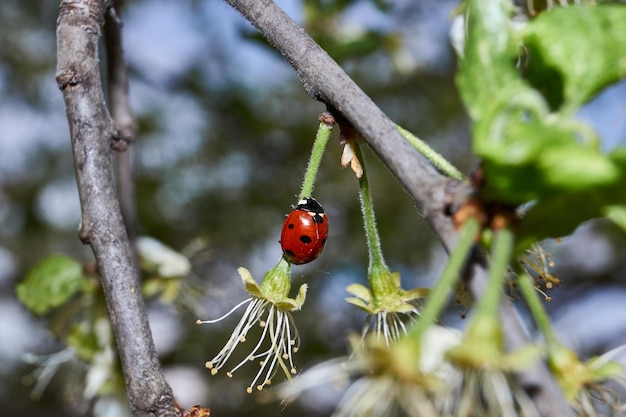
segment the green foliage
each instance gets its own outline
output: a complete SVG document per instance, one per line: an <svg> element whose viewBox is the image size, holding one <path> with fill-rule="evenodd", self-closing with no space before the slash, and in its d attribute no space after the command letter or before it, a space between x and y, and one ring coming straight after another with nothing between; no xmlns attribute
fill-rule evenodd
<svg viewBox="0 0 626 417"><path fill-rule="evenodd" d="M573 7L559 8L547 13L543 13L522 31L524 44L528 51L529 60L526 74L529 81L540 89L555 111L561 105L561 112L567 114L575 110L587 101L601 88L626 76L626 26L624 22L626 18L626 8L618 5L607 5L600 7Z"/></svg>
<svg viewBox="0 0 626 417"><path fill-rule="evenodd" d="M536 240L568 234L583 221L608 214L610 208L626 204L626 190L621 185L626 179L626 162L623 148L608 154L601 152L598 137L589 126L572 118L572 114L598 90L626 75L626 28L620 23L626 21L626 8L617 6L559 8L546 12L515 33L511 18L512 10L509 1L469 1L468 26L465 53L457 79L458 86L473 120L473 149L482 158L485 181L483 196L486 200L518 205L531 200L535 202L528 212L519 235L519 250ZM527 61L526 80L518 70L518 66Z"/></svg>
<svg viewBox="0 0 626 417"><path fill-rule="evenodd" d="M101 349L98 337L93 327L93 323L84 323L73 326L65 341L67 345L73 348L79 358L87 363L91 362Z"/></svg>
<svg viewBox="0 0 626 417"><path fill-rule="evenodd" d="M17 286L17 296L34 314L45 314L54 308L64 304L88 283L80 263L73 259L64 255L56 254L43 259L36 264L29 272L23 282Z"/></svg>
<svg viewBox="0 0 626 417"><path fill-rule="evenodd" d="M382 51L393 53L401 44L401 39L397 34L370 28L361 27L357 30L345 30L341 17L348 9L359 2L352 0L336 0L330 1L308 0L303 3L307 31L324 50L338 62L344 62L351 59L364 57ZM390 5L384 0L371 0L372 5L382 12L390 10Z"/></svg>

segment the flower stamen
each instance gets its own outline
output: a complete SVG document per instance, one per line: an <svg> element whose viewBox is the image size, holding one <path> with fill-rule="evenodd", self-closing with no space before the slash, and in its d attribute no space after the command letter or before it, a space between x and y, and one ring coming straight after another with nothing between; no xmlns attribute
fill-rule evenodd
<svg viewBox="0 0 626 417"><path fill-rule="evenodd" d="M216 319L210 320L198 320L197 319L196 324L211 324L219 322L223 320L229 316L237 310L243 305L252 301L252 298L247 298L238 304L230 310L227 313Z"/></svg>
<svg viewBox="0 0 626 417"><path fill-rule="evenodd" d="M249 354L226 373L229 378L245 364L253 361L258 363L260 367L251 383L246 390L250 394L254 387L260 391L266 385L270 384L279 364L288 379L296 372L293 362L293 353L297 352L299 345L299 335L290 312L294 310L299 310L304 302L307 288L306 284L301 286L297 297L293 299L287 296L290 288L289 263L282 257L278 264L266 274L261 285L256 282L245 268L239 268L239 272L247 291L252 297L240 303L230 312L218 319L204 321L198 320L196 324L213 323L222 320L244 304L249 304L222 350L211 360L204 365L215 375L227 362L239 344L245 342L247 334L257 325L262 329L258 340L254 345Z"/></svg>

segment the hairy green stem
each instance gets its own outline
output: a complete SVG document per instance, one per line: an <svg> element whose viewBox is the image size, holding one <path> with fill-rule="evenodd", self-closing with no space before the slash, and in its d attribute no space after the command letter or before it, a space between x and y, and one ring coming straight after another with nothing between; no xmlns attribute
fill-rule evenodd
<svg viewBox="0 0 626 417"><path fill-rule="evenodd" d="M501 297L502 296L504 279L510 262L513 251L514 241L513 233L508 229L504 228L496 231L491 245L489 274L487 287L477 307L476 315L489 316L498 315Z"/></svg>
<svg viewBox="0 0 626 417"><path fill-rule="evenodd" d="M329 139L333 126L321 121L315 139L312 151L304 178L299 196L299 200L304 198L311 197L314 187L316 177L324 151Z"/></svg>
<svg viewBox="0 0 626 417"><path fill-rule="evenodd" d="M405 139L433 164L438 170L448 176L462 181L465 180L465 176L447 160L428 145L409 131L396 124L395 126Z"/></svg>
<svg viewBox="0 0 626 417"><path fill-rule="evenodd" d="M474 245L476 235L479 231L479 223L473 219L469 219L460 230L458 242L451 254L447 264L439 280L430 294L427 302L416 324L410 332L410 337L416 340L420 340L427 328L438 319L446 304L451 289L459 278L462 270Z"/></svg>
<svg viewBox="0 0 626 417"><path fill-rule="evenodd" d="M359 145L356 143L354 144L355 154L361 164L363 171L361 178L359 178L359 193L362 213L363 217L369 255L369 275L386 272L388 271L383 255L377 228L371 193L369 185L365 162Z"/></svg>
<svg viewBox="0 0 626 417"><path fill-rule="evenodd" d="M545 338L547 346L558 343L556 336L554 332L548 316L542 304L539 296L533 285L531 276L526 271L521 271L518 276L518 284L535 322Z"/></svg>

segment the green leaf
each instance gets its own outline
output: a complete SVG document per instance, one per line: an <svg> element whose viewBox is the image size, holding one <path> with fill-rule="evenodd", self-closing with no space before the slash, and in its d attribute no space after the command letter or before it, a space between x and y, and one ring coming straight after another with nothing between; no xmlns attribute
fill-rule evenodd
<svg viewBox="0 0 626 417"><path fill-rule="evenodd" d="M517 235L517 251L523 250L533 243L550 237L555 238L564 236L573 232L580 223L589 219L596 218L608 215L617 207L626 205L626 187L619 184L612 187L598 188L593 188L584 192L569 194L561 194L552 198L547 198L536 202L525 215Z"/></svg>
<svg viewBox="0 0 626 417"><path fill-rule="evenodd" d="M615 224L621 228L622 232L626 233L626 205L616 205L607 207L607 215Z"/></svg>
<svg viewBox="0 0 626 417"><path fill-rule="evenodd" d="M83 324L81 325L75 325L70 332L65 340L67 345L73 348L80 359L84 360L86 362L90 362L94 356L100 349L97 336L92 326L87 326Z"/></svg>
<svg viewBox="0 0 626 417"><path fill-rule="evenodd" d="M605 157L611 162L617 173L617 179L604 186L596 186L585 189L576 189L546 197L535 202L529 209L525 215L517 236L517 251L522 250L532 243L550 237L556 238L570 234L581 222L594 218L609 216L617 223L626 225L626 188L624 184L626 180L626 147L620 147ZM590 166L584 166L583 172L590 172L594 156L587 162Z"/></svg>
<svg viewBox="0 0 626 417"><path fill-rule="evenodd" d="M485 185L483 196L488 200L497 200L513 204L519 204L532 200L557 196L560 192L569 193L576 191L584 192L593 188L615 185L623 179L619 166L611 156L604 155L599 148L597 137L586 125L561 118L541 120L520 120L513 114L507 113L508 109L503 109L498 116L499 120L485 120L477 124L474 134L474 149L484 159Z"/></svg>
<svg viewBox="0 0 626 417"><path fill-rule="evenodd" d="M543 174L543 182L546 188L553 188L567 192L572 191L584 191L594 188L617 183L620 178L619 170L609 158L597 151L584 147L575 145L571 146L552 147L543 151L538 158L537 163L539 169Z"/></svg>
<svg viewBox="0 0 626 417"><path fill-rule="evenodd" d="M467 41L465 45L464 58L460 65L460 70L457 76L457 83L469 112L473 120L479 120L495 106L502 102L502 88L507 87L515 88L522 83L513 64L518 54L518 48L513 39L509 16L513 6L508 1L498 0L494 1L474 0L469 2L468 25Z"/></svg>
<svg viewBox="0 0 626 417"><path fill-rule="evenodd" d="M516 34L512 30L510 3L502 0L468 0L468 29L464 56L457 79L459 89L473 119L473 149L483 161L484 185L481 191L482 199L516 205L531 201L536 202L526 215L519 234L518 250L537 240L568 234L584 220L619 212L616 207L625 205L626 151L618 150L608 155L601 151L596 133L587 125L570 117L571 113L592 96L600 88L626 75L626 19L626 8L621 6L579 7L559 8L541 15ZM520 39L528 53L527 81L520 77L517 66L520 61Z"/></svg>
<svg viewBox="0 0 626 417"><path fill-rule="evenodd" d="M554 111L561 106L561 113L570 114L602 88L626 76L626 9L623 5L582 6L555 8L550 11L542 13L525 27L521 33L528 55L527 79L537 88L543 92Z"/></svg>
<svg viewBox="0 0 626 417"><path fill-rule="evenodd" d="M35 314L43 314L65 303L77 292L87 284L87 280L83 272L82 265L75 260L64 255L53 255L39 261L27 274L25 279L17 287L18 298Z"/></svg>

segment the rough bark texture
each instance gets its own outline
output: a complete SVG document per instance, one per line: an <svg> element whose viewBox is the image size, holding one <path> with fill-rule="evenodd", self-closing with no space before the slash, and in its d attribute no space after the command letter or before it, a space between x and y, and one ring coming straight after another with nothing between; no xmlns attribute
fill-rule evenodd
<svg viewBox="0 0 626 417"><path fill-rule="evenodd" d="M60 4L59 17L57 23L57 82L64 96L71 137L76 175L82 210L82 221L79 235L83 241L90 244L95 255L115 335L132 411L134 416L172 416L179 415L173 404L172 390L165 380L158 360L150 330L129 240L123 222L114 183L112 167L112 148L119 138L118 131L106 108L100 77L97 47L105 15L111 7L111 1L101 0L63 0Z"/></svg>
<svg viewBox="0 0 626 417"><path fill-rule="evenodd" d="M134 200L135 192L135 185L133 171L133 144L136 133L136 126L130 103L128 92L128 73L122 46L122 22L118 14L123 6L124 0L114 0L114 6L105 16L104 35L107 61L108 93L111 115L117 127L119 135L115 144L115 149L119 151L116 155L115 162L116 182L119 201L124 222L130 241L134 243L136 236L136 216Z"/></svg>
<svg viewBox="0 0 626 417"><path fill-rule="evenodd" d="M311 97L326 104L330 111L347 119L361 134L376 153L410 194L447 249L456 246L457 234L447 212L447 205L470 192L467 185L443 176L417 151L405 141L388 118L321 47L271 0L225 0L236 9L287 59L297 72L305 89ZM519 376L543 417L573 416L573 412L543 363L538 364ZM505 298L502 304L501 313L507 346L512 350L528 343L528 337L509 300ZM486 269L478 263L471 268L468 286L474 297L479 298L487 282Z"/></svg>

